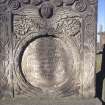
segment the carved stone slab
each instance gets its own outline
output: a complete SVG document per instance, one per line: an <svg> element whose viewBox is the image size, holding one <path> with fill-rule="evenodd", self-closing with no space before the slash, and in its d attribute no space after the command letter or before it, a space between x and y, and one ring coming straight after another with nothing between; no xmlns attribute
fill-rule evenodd
<svg viewBox="0 0 105 105"><path fill-rule="evenodd" d="M100 101L96 98L97 99L83 99L75 98L77 99L69 98L57 98L55 99L51 97L43 97L45 98L39 97L35 97L37 98L26 98L28 99L24 98L19 98L12 100L13 99L4 100L6 101L1 101L0 105L1 104L2 105L53 105L51 104L56 105L66 105L64 104L69 105L102 105Z"/></svg>
<svg viewBox="0 0 105 105"><path fill-rule="evenodd" d="M95 58L96 28L96 24L97 0L0 0L0 94L1 98L6 97L15 97L40 96L67 97L95 97Z"/></svg>

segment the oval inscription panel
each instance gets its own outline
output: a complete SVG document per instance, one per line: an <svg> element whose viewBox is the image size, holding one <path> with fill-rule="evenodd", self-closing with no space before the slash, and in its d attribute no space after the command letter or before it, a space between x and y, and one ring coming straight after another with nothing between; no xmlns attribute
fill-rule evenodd
<svg viewBox="0 0 105 105"><path fill-rule="evenodd" d="M70 75L69 74L70 70L68 68L72 69L73 61L72 61L73 59L70 53L69 58L66 50L67 49L64 44L60 39L52 37L41 37L43 38L39 38L29 44L25 50L23 54L21 65L22 69L22 71L27 81L34 86L37 87L41 88L43 90L44 88L48 88L48 89L52 88L56 88L61 86L67 82L69 78Z"/></svg>

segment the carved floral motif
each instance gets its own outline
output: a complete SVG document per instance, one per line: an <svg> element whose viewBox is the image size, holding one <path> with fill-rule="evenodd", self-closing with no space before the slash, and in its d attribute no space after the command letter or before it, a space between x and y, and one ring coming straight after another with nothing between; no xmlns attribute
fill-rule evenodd
<svg viewBox="0 0 105 105"><path fill-rule="evenodd" d="M61 18L57 23L57 25L56 29L58 32L59 33L64 33L64 34L72 36L78 34L78 32L80 32L81 27L81 23L79 17L67 17L65 18Z"/></svg>
<svg viewBox="0 0 105 105"><path fill-rule="evenodd" d="M28 32L32 32L33 31L37 32L44 27L45 27L44 23L45 24L41 19L33 17L25 16L21 16L15 15L14 18L14 31L17 36L23 36L27 34Z"/></svg>

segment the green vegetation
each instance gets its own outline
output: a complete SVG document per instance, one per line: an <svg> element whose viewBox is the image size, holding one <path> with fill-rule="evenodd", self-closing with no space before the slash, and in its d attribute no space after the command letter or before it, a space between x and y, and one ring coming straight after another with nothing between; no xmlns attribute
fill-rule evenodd
<svg viewBox="0 0 105 105"><path fill-rule="evenodd" d="M96 55L96 72L99 72L101 69L102 58L102 54L98 54L100 55Z"/></svg>

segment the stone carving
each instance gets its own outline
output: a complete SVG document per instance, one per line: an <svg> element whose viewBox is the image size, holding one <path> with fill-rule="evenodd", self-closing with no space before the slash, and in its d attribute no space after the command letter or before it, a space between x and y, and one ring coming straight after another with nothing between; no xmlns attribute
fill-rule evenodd
<svg viewBox="0 0 105 105"><path fill-rule="evenodd" d="M11 9L16 10L20 7L20 2L16 0L10 0L8 4Z"/></svg>
<svg viewBox="0 0 105 105"><path fill-rule="evenodd" d="M0 97L3 96L8 95L9 91L8 92L10 82L9 84L9 81L10 72L7 68L9 67L10 61L9 56L9 52L10 48L9 50L8 48L10 44L9 39L10 35L9 37L9 29L8 25L9 17L7 17L7 14L0 14L0 94L1 92Z"/></svg>
<svg viewBox="0 0 105 105"><path fill-rule="evenodd" d="M63 0L52 0L53 4L54 4L58 7L63 5Z"/></svg>
<svg viewBox="0 0 105 105"><path fill-rule="evenodd" d="M32 4L36 6L42 3L44 1L42 0L32 0Z"/></svg>
<svg viewBox="0 0 105 105"><path fill-rule="evenodd" d="M0 6L0 12L6 11L7 7L4 5L2 6Z"/></svg>
<svg viewBox="0 0 105 105"><path fill-rule="evenodd" d="M26 4L30 3L30 0L22 0L23 3Z"/></svg>
<svg viewBox="0 0 105 105"><path fill-rule="evenodd" d="M97 3L97 0L88 0L90 4L94 4Z"/></svg>
<svg viewBox="0 0 105 105"><path fill-rule="evenodd" d="M25 35L30 32L34 31L37 32L41 30L39 29L43 29L41 28L45 27L45 22L43 22L40 18L36 17L31 17L23 15L24 16L15 15L14 18L14 31L16 35L21 37Z"/></svg>
<svg viewBox="0 0 105 105"><path fill-rule="evenodd" d="M95 34L96 28L95 30L96 25L95 14L96 14L95 7L97 2L92 0L1 0L0 3L0 45L1 49L0 50L0 74L3 74L0 78L0 82L3 82L3 86L0 86L1 92L5 86L13 96L34 96L38 95L45 96L52 96L57 97L63 96L67 97L72 96L94 97L95 93L95 85L94 87L95 79L94 71L95 65L95 38L96 38ZM2 15L3 12L8 15ZM3 75L4 79L1 79Z"/></svg>
<svg viewBox="0 0 105 105"><path fill-rule="evenodd" d="M41 16L41 17L46 18L50 18L53 14L53 8L51 4L50 6L50 4L46 2L42 4L40 9L39 12Z"/></svg>
<svg viewBox="0 0 105 105"><path fill-rule="evenodd" d="M79 18L80 17L64 17L66 18L62 18L62 19L58 21L58 25L56 31L57 29L58 33L65 33L69 36L72 36L78 34L79 31L80 33L81 24Z"/></svg>
<svg viewBox="0 0 105 105"><path fill-rule="evenodd" d="M64 0L64 3L67 5L71 5L77 0Z"/></svg>
<svg viewBox="0 0 105 105"><path fill-rule="evenodd" d="M96 22L95 21L94 17L90 14L88 14L85 18L85 27L86 37L90 38L86 41L89 45L88 44L89 48L93 49L91 48L94 48L95 44L95 42L90 44L88 43L93 42L95 35L94 37L95 33L94 32L95 28L95 24L92 24Z"/></svg>
<svg viewBox="0 0 105 105"><path fill-rule="evenodd" d="M4 3L8 0L0 0L0 4Z"/></svg>
<svg viewBox="0 0 105 105"><path fill-rule="evenodd" d="M75 8L80 12L81 12L85 11L87 7L86 0L78 0L75 5Z"/></svg>
<svg viewBox="0 0 105 105"><path fill-rule="evenodd" d="M86 85L85 82L84 83L83 89L86 90L88 90L88 92L84 91L86 92L83 94L90 95L88 94L94 93L95 95L94 83L93 85L94 77L94 71L91 71L92 68L95 67L95 61L92 60L95 59L95 42L96 44L95 39L96 32L95 29L96 31L95 27L95 23L96 25L94 17L92 14L86 14L85 18L84 19L85 30L84 37L84 63L85 61L84 66L85 64L84 69L87 71L84 71L84 82L85 81L88 80L87 83ZM86 77L87 73L90 78L92 80L90 81L89 82L88 77ZM87 60L89 63L89 65L86 64ZM91 89L90 91L87 87L90 87ZM88 69L87 67L88 65Z"/></svg>
<svg viewBox="0 0 105 105"><path fill-rule="evenodd" d="M68 56L66 51L64 50L66 49L64 45L65 44L62 44L60 40L56 38L48 37L49 38L46 37L38 39L37 40L31 43L30 44L26 49L23 55L21 64L23 73L27 81L33 85L33 86L41 88L42 91L43 89L43 92L48 92L48 94L54 94L54 91L57 95L58 90L61 91L60 89L61 87L65 92L65 88L68 87L68 89L67 91L69 95L71 94L70 89L73 91L74 90L73 94L75 93L75 89L74 86L80 88L77 86L75 86L75 80L72 79L76 76L73 76L72 78L73 73L74 72L69 70L69 66L72 67L73 64L73 60L72 56ZM66 64L69 65L68 68L67 66L66 68ZM69 85L70 83L72 87L69 87ZM61 92L62 93L62 95L66 94L64 93ZM72 70L74 68L71 68L71 69ZM71 52L70 50L69 53ZM69 57L70 59L67 58ZM69 61L66 60L71 60ZM44 49L44 53L43 51ZM31 78L30 76L31 74ZM69 77L70 75L70 79Z"/></svg>
<svg viewBox="0 0 105 105"><path fill-rule="evenodd" d="M8 20L7 16L0 14L0 22L7 22Z"/></svg>

